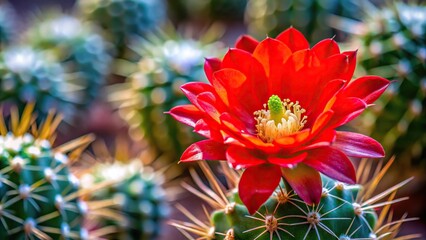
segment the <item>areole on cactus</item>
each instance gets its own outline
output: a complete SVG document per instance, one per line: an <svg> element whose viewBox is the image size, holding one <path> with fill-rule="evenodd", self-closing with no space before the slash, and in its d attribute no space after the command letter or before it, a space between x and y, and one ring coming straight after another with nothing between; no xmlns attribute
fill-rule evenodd
<svg viewBox="0 0 426 240"><path fill-rule="evenodd" d="M216 239L231 240L254 239L260 240L309 239L337 239L341 240L370 239L417 239L419 235L415 234L397 237L402 223L417 219L404 217L395 221L388 217L393 215L390 206L395 203L409 199L406 197L396 198L395 193L412 179L408 179L395 185L382 192L376 190L382 178L392 163L393 159L384 166L380 163L376 168L369 159L364 159L358 166L358 178L362 180L359 184L349 185L335 181L323 176L323 188L320 202L312 206L307 205L289 186L280 185L262 206L251 216L239 198L236 187L240 174L224 165L223 172L228 187L224 187L205 162L201 162L200 166L208 180L208 185L202 182L196 172L192 170L192 175L200 190L184 183L186 189L202 199L214 210L210 212L204 208L206 216L205 221L199 216L194 216L194 210L190 211L180 205L176 207L193 222L187 222L174 220L169 223L176 227L190 240L193 235L206 240Z"/></svg>
<svg viewBox="0 0 426 240"><path fill-rule="evenodd" d="M356 51L341 52L336 42L331 39L323 40L311 48L302 34L294 28L288 28L275 39L269 38L259 42L248 36L241 37L236 44L236 48L231 48L222 59L206 59L205 70L209 83L188 83L182 86L182 90L192 104L176 106L169 113L177 120L194 128L195 132L207 138L188 147L181 158L181 162L201 160L226 160L233 168L245 170L241 177L238 190L241 200L252 214L270 197L283 177L299 197L309 205L316 204L321 200L322 189L320 172L335 180L352 184L356 182L355 169L348 157L363 157L376 158L384 156L383 147L372 138L360 134L336 130L336 128L352 120L379 97L389 84L388 80L375 76L367 76L352 80L356 59Z"/></svg>

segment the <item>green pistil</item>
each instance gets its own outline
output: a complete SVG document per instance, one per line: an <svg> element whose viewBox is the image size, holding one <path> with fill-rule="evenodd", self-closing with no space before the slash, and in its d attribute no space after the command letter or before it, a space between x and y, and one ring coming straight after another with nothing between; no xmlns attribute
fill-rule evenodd
<svg viewBox="0 0 426 240"><path fill-rule="evenodd" d="M268 106L270 113L270 117L272 121L273 119L276 125L281 122L283 115L283 111L284 111L283 107L283 103L280 98L276 95L272 95L269 99L268 102Z"/></svg>

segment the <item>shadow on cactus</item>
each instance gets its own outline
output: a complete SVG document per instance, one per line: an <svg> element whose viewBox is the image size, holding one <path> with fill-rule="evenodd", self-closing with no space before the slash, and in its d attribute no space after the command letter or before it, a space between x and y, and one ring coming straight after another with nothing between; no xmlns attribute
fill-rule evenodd
<svg viewBox="0 0 426 240"><path fill-rule="evenodd" d="M103 40L101 36L96 33L96 29L88 23L84 23L80 20L70 15L66 15L56 12L51 12L35 20L33 24L25 34L26 42L50 55L55 61L60 63L64 70L65 77L78 89L78 104L80 108L87 108L99 95L101 86L105 83L105 79L109 72L109 67L111 60L109 51L111 46Z"/></svg>
<svg viewBox="0 0 426 240"><path fill-rule="evenodd" d="M97 191L100 187L95 185L90 189L82 190L78 179L71 173L70 165L78 160L80 154L92 140L92 136L85 136L60 146L53 148L52 144L56 136L55 131L62 118L54 115L52 111L41 125L34 124L35 118L31 115L35 105L31 104L26 106L20 119L17 109L11 109L10 128L6 124L1 110L0 113L0 239L91 239L102 236L99 234L91 234L82 225L84 218L91 214L96 215L107 210L97 203L84 201L80 198L87 191Z"/></svg>
<svg viewBox="0 0 426 240"><path fill-rule="evenodd" d="M199 175L192 171L193 178L201 191L185 183L185 188L205 201L214 211L210 212L203 208L207 218L203 221L201 216L196 216L190 211L179 205L176 207L193 222L171 221L170 224L176 227L190 240L195 236L201 239L223 239L227 240L242 239L257 239L261 240L282 239L337 239L341 240L360 239L417 239L421 236L416 234L397 237L401 224L408 221L417 220L413 218L408 218L404 215L400 220L392 220L393 214L391 208L392 204L408 199L406 197L396 198L396 192L412 179L408 179L380 193L375 192L377 187L394 159L382 167L382 162L375 168L370 160L365 159L360 164L358 170L360 182L355 185L348 185L323 177L323 190L320 203L316 205L308 206L288 186L280 185L269 199L259 209L254 215L250 215L238 196L236 188L240 174L223 165L223 174L227 181L227 187L221 184L206 163L201 163L200 166L208 180L209 185L204 184L200 179Z"/></svg>
<svg viewBox="0 0 426 240"><path fill-rule="evenodd" d="M406 174L413 174L413 167L426 169L426 134L424 130L426 126L426 9L425 3L404 3L400 1L394 1L379 9L369 3L364 9L365 14L364 21L351 25L342 24L342 28L353 31L352 46L360 47L359 74L379 74L393 81L390 87L377 102L376 106L366 113L355 126L369 134L382 143L389 154L394 154L400 158L398 171L410 170ZM422 177L423 173L418 176Z"/></svg>
<svg viewBox="0 0 426 240"><path fill-rule="evenodd" d="M315 43L325 38L330 38L335 36L338 41L342 40L345 36L344 32L338 31L332 27L333 15L344 16L348 18L355 19L359 19L359 5L361 1L353 0L299 0L291 1L269 0L249 0L245 15L246 20L248 27L250 33L257 37L263 38L266 35L275 37L284 29L292 26L300 30L306 37L310 43Z"/></svg>
<svg viewBox="0 0 426 240"><path fill-rule="evenodd" d="M189 103L180 88L185 83L198 81L207 82L203 69L204 58L210 56L216 56L221 54L222 45L218 42L210 43L184 38L173 30L169 33L162 32L151 34L149 38L142 39L133 46L134 51L139 53L141 57L137 64L128 64L134 68L124 84L112 85L109 89L109 99L118 111L121 117L129 123L130 127L129 133L136 141L143 138L167 160L175 162L186 147L197 138L190 128L181 125L164 113L176 105ZM210 36L216 28L212 27L210 32L206 32L205 37Z"/></svg>
<svg viewBox="0 0 426 240"><path fill-rule="evenodd" d="M119 139L116 146L115 154L112 156L105 143L99 141L93 144L94 156L86 156L88 162L96 162L79 177L82 181L82 185L90 188L92 184L101 184L106 181L113 181L115 184L96 192L87 194L85 198L95 201L101 201L105 199L111 199L113 203L110 208L112 214L106 214L100 217L96 217L87 221L90 229L111 229L111 233L106 235L108 239L158 239L162 230L162 222L168 216L169 210L168 200L172 195L173 189L166 181L173 174L168 167L155 171L153 167L156 165L155 158L151 152L147 150L139 150L137 154L132 154L132 149L126 141Z"/></svg>
<svg viewBox="0 0 426 240"><path fill-rule="evenodd" d="M168 0L168 5L169 15L171 15L171 18L178 22L192 22L201 23L199 22L210 23L216 21L242 21L244 17L244 12L247 4L247 0Z"/></svg>

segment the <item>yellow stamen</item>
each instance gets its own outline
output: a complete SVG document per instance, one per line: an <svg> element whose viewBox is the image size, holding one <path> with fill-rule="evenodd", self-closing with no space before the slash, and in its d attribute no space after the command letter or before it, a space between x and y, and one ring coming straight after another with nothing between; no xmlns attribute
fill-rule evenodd
<svg viewBox="0 0 426 240"><path fill-rule="evenodd" d="M272 95L268 102L268 106L264 104L264 109L259 110L254 112L255 118L257 122L256 127L258 137L265 142L269 143L280 137L286 136L290 135L299 131L303 128L307 121L307 116L301 115L307 111L301 107L298 101L294 102L296 103L290 101L290 99L284 99L282 102L276 95ZM266 108L268 107L268 111Z"/></svg>

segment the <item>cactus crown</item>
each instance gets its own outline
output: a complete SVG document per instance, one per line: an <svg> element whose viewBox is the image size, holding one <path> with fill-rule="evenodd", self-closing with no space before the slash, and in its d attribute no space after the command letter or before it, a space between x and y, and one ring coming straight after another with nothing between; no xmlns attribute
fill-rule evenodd
<svg viewBox="0 0 426 240"><path fill-rule="evenodd" d="M210 187L204 184L196 172L192 171L193 178L202 191L185 184L186 189L205 200L213 209L212 215L204 208L208 220L204 222L181 206L177 208L193 222L172 221L171 224L175 226L188 238L193 234L206 239L223 239L227 240L240 239L285 239L289 238L302 239L357 239L361 238L384 239L395 239L401 223L412 220L405 217L394 222L387 216L391 214L390 206L394 203L408 199L406 198L395 198L396 191L412 179L409 179L398 184L379 194L374 195L377 185L393 161L392 159L382 170L380 166L375 170L375 177L370 180L370 174L373 170L371 165L364 160L360 165L360 172L365 173L359 177L364 184L351 186L325 179L323 194L320 204L316 206L308 206L298 198L296 194L282 185L278 188L274 194L254 215L250 216L233 189L237 185L238 173L224 167L224 174L229 183L228 188L224 187L212 173L209 167L204 162L200 165L209 182ZM382 208L378 217L375 212L375 208ZM418 235L406 237L414 240Z"/></svg>

